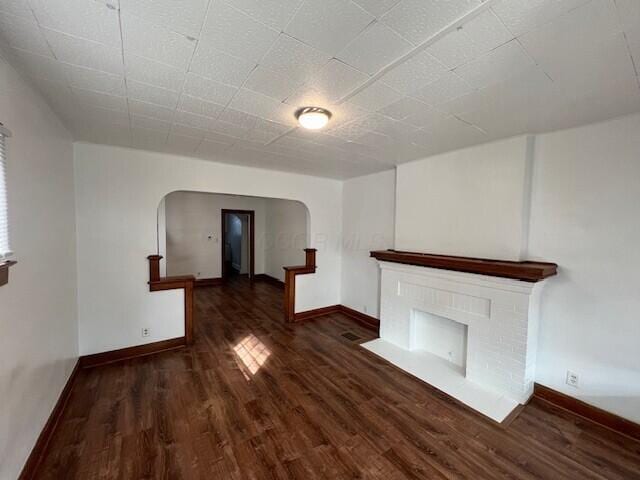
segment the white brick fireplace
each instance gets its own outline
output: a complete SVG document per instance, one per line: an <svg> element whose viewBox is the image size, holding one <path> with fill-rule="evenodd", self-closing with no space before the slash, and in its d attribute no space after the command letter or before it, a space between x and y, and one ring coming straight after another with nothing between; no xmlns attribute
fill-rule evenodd
<svg viewBox="0 0 640 480"><path fill-rule="evenodd" d="M544 282L535 283L484 275L381 261L381 289L380 338L363 346L403 369L495 420L500 422L520 403L525 403L532 394L535 373L539 294Z"/></svg>

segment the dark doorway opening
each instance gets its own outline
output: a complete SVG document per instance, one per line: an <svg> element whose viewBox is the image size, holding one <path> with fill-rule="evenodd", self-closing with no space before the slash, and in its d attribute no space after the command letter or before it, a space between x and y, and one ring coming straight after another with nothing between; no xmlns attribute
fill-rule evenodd
<svg viewBox="0 0 640 480"><path fill-rule="evenodd" d="M250 280L254 281L255 255L255 211L249 210L221 209L221 216L222 247L221 270L223 282L233 275L246 274ZM243 240L247 242L246 252L248 252L248 258L244 257L246 264L246 273L243 270L242 265L243 251L242 244ZM240 247L238 244L238 232L241 232L240 239Z"/></svg>

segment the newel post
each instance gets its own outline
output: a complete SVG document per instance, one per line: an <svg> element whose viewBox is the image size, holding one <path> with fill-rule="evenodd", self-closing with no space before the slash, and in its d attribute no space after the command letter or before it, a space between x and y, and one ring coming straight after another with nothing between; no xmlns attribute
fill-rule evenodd
<svg viewBox="0 0 640 480"><path fill-rule="evenodd" d="M305 263L307 267L311 267L315 268L316 266L316 253L317 249L313 248L307 248L305 249L306 259Z"/></svg>
<svg viewBox="0 0 640 480"><path fill-rule="evenodd" d="M149 265L149 282L156 282L160 280L160 261L163 257L160 255L148 255Z"/></svg>

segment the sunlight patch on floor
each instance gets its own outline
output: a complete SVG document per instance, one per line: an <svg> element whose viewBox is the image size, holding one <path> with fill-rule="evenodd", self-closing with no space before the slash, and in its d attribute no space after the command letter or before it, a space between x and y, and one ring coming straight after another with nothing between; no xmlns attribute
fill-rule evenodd
<svg viewBox="0 0 640 480"><path fill-rule="evenodd" d="M252 375L255 375L266 361L272 352L256 337L252 333L243 339L234 347L233 347L236 354Z"/></svg>

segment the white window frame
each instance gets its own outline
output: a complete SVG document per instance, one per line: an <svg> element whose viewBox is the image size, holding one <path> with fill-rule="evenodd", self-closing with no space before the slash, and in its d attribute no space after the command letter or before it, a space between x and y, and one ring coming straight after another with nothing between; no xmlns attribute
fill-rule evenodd
<svg viewBox="0 0 640 480"><path fill-rule="evenodd" d="M8 261L13 254L10 247L10 234L8 213L7 182L7 144L6 139L11 137L11 132L0 122L0 263ZM2 242L2 237L3 229L6 236L6 241Z"/></svg>

